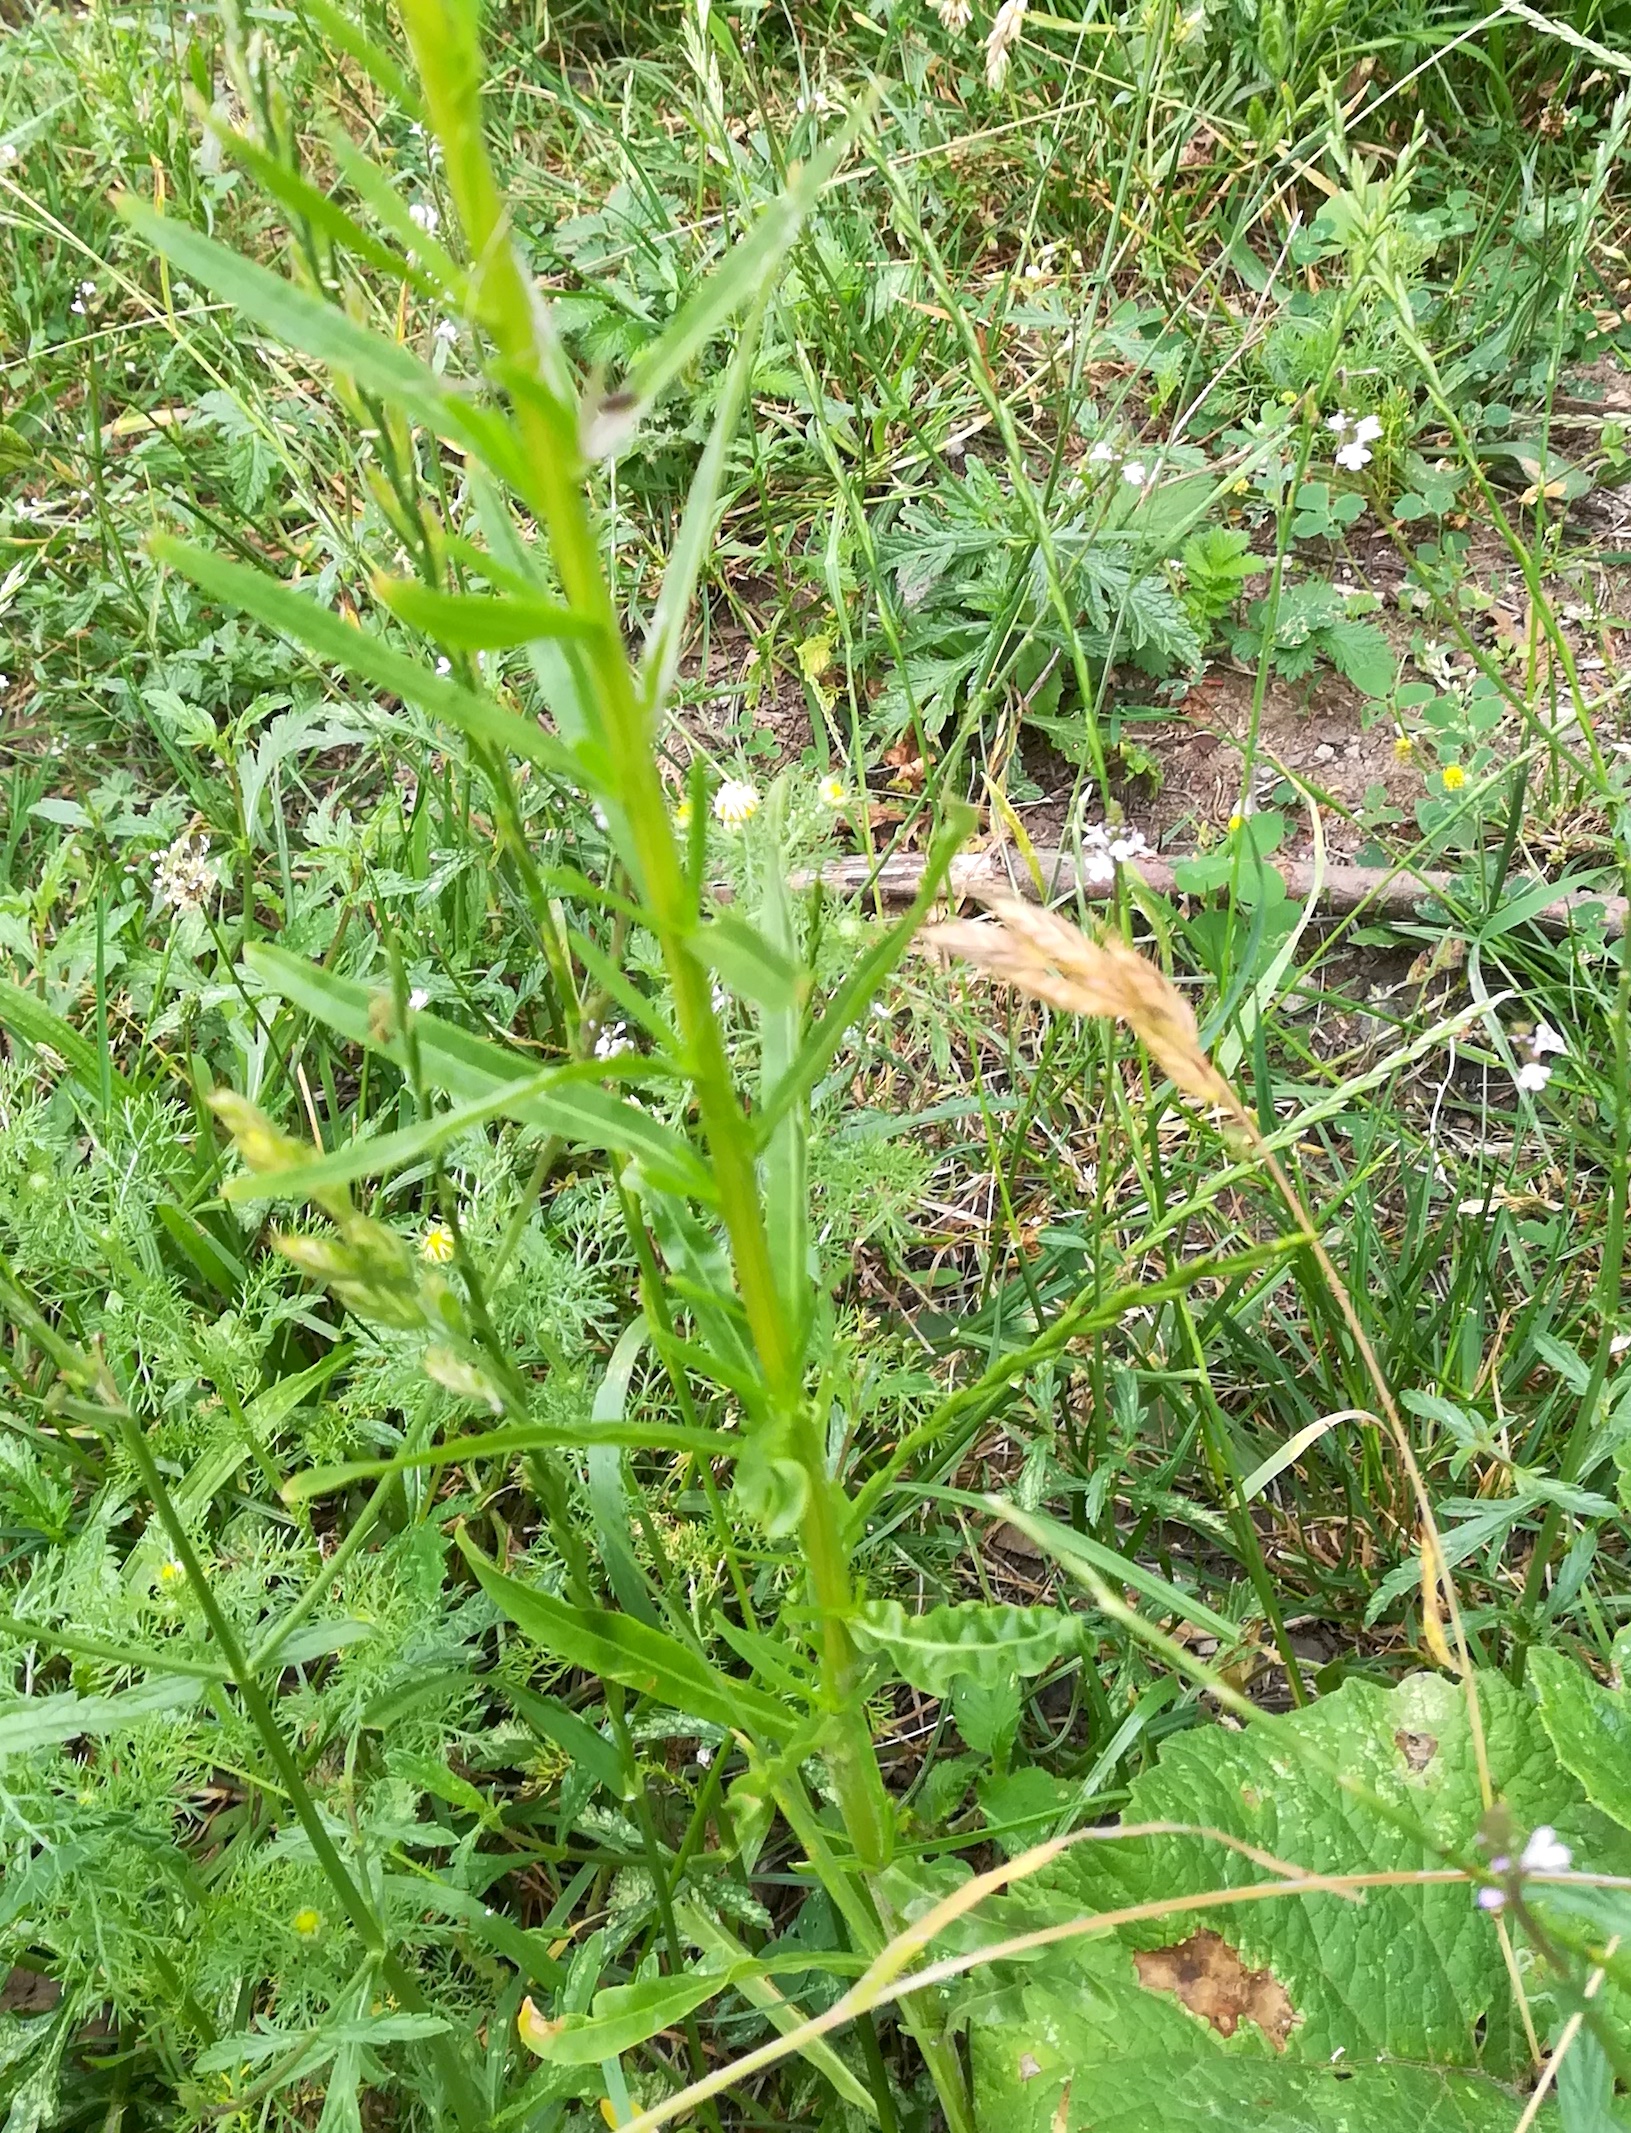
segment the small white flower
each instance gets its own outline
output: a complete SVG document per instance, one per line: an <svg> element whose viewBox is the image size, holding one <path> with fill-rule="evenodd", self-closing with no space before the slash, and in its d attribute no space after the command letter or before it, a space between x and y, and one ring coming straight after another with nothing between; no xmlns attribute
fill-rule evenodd
<svg viewBox="0 0 1631 2133"><path fill-rule="evenodd" d="M1011 50L1021 36L1029 0L1002 0L986 39L986 75L989 88L995 93L1002 89L1009 70Z"/></svg>
<svg viewBox="0 0 1631 2133"><path fill-rule="evenodd" d="M10 142L0 143L0 170L10 168L19 160L19 152L15 144Z"/></svg>
<svg viewBox="0 0 1631 2133"><path fill-rule="evenodd" d="M822 780L818 788L818 795L823 805L836 813L847 804L848 796L842 779L836 775L830 775Z"/></svg>
<svg viewBox="0 0 1631 2133"><path fill-rule="evenodd" d="M1126 462L1121 471L1121 478L1125 483L1140 488L1145 484L1147 477L1147 469L1142 462L1134 460Z"/></svg>
<svg viewBox="0 0 1631 2133"><path fill-rule="evenodd" d="M1557 1874L1567 1872L1572 1864L1572 1852L1569 1846L1561 1841L1552 1825L1541 1825L1532 1832L1520 1857L1520 1866L1524 1872L1536 1874Z"/></svg>
<svg viewBox="0 0 1631 2133"><path fill-rule="evenodd" d="M1568 1049L1566 1041L1543 1017L1538 1023L1529 1041L1531 1052L1538 1060L1549 1053L1567 1057Z"/></svg>
<svg viewBox="0 0 1631 2133"><path fill-rule="evenodd" d="M411 221L422 231L429 235L434 235L439 227L440 220L439 211L432 203L425 201L417 201L409 204L408 213Z"/></svg>
<svg viewBox="0 0 1631 2133"><path fill-rule="evenodd" d="M1124 831L1111 839L1107 848L1110 859L1118 865L1148 855L1148 846L1142 833L1132 830Z"/></svg>
<svg viewBox="0 0 1631 2133"><path fill-rule="evenodd" d="M153 882L156 898L180 914L202 909L214 886L214 876L210 861L210 846L206 836L185 833L176 839L160 858L154 870Z"/></svg>
<svg viewBox="0 0 1631 2133"><path fill-rule="evenodd" d="M1089 464L1098 465L1107 465L1114 461L1115 454L1114 449L1108 440L1100 438L1093 446L1087 456Z"/></svg>
<svg viewBox="0 0 1631 2133"><path fill-rule="evenodd" d="M957 37L967 28L972 14L971 0L930 0L934 10L946 32Z"/></svg>
<svg viewBox="0 0 1631 2133"><path fill-rule="evenodd" d="M1506 1902L1506 1893L1499 1888L1487 1885L1480 1887L1477 1891L1475 1900L1478 1908L1489 1913L1498 1913L1504 1910Z"/></svg>
<svg viewBox="0 0 1631 2133"><path fill-rule="evenodd" d="M1379 418L1374 415L1366 415L1358 419L1354 432L1354 441L1362 445L1372 443L1382 436L1382 424Z"/></svg>
<svg viewBox="0 0 1631 2133"><path fill-rule="evenodd" d="M1367 445L1356 440L1340 445L1334 455L1335 465L1346 470L1357 472L1370 462L1373 456Z"/></svg>
<svg viewBox="0 0 1631 2133"><path fill-rule="evenodd" d="M596 1036L594 1047L594 1056L599 1059L607 1059L629 1050L626 1023L620 1021L603 1026Z"/></svg>
<svg viewBox="0 0 1631 2133"><path fill-rule="evenodd" d="M716 1016L725 1015L731 1004L731 996L727 987L717 978L712 981L710 994L712 1010Z"/></svg>
<svg viewBox="0 0 1631 2133"><path fill-rule="evenodd" d="M1084 881L1091 887L1105 888L1113 884L1115 877L1115 863L1108 851L1101 849L1089 849L1083 854L1082 869Z"/></svg>
<svg viewBox="0 0 1631 2133"><path fill-rule="evenodd" d="M759 797L753 785L743 780L732 779L724 782L714 796L713 811L719 822L728 829L737 830L742 829L758 810Z"/></svg>
<svg viewBox="0 0 1631 2133"><path fill-rule="evenodd" d="M422 986L411 988L408 998L408 1004L411 1011L418 1012L422 1010L427 1006L430 996L428 989Z"/></svg>
<svg viewBox="0 0 1631 2133"><path fill-rule="evenodd" d="M1343 436L1349 428L1353 426L1354 418L1345 411L1340 409L1327 418L1327 428L1339 437Z"/></svg>
<svg viewBox="0 0 1631 2133"><path fill-rule="evenodd" d="M451 674L452 669L451 660L445 656L439 656L435 662L435 672L438 676L445 677Z"/></svg>
<svg viewBox="0 0 1631 2133"><path fill-rule="evenodd" d="M436 344L443 347L449 347L459 338L460 328L458 322L450 318L441 318L434 327L433 338Z"/></svg>
<svg viewBox="0 0 1631 2133"><path fill-rule="evenodd" d="M1552 1076L1552 1068L1537 1060L1524 1063L1516 1069L1514 1077L1516 1088L1523 1093L1537 1094L1545 1090Z"/></svg>
<svg viewBox="0 0 1631 2133"><path fill-rule="evenodd" d="M1613 1335L1609 1341L1609 1355L1616 1358L1624 1354L1631 1346L1631 1333L1621 1332Z"/></svg>

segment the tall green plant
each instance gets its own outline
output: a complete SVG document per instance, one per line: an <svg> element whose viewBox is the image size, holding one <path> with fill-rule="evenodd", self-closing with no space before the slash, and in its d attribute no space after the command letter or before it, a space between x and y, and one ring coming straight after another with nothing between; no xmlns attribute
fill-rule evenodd
<svg viewBox="0 0 1631 2133"><path fill-rule="evenodd" d="M482 342L489 392L466 394L346 312L323 268L335 247L377 264L382 242L280 155L272 126L226 143L290 212L314 273L299 287L131 199L123 212L165 259L328 367L393 466L388 504L420 576L376 581L380 604L444 648L439 671L270 576L166 536L152 543L160 559L366 683L461 731L493 791L508 854L556 978L563 1058L545 1069L421 1010L401 985L380 993L261 944L247 958L265 989L395 1063L420 1096L422 1124L318 1159L238 1099L218 1104L253 1174L236 1191L321 1205L335 1231L283 1240L291 1256L360 1314L427 1334L426 1369L503 1418L501 1426L401 1464L523 1453L568 1577L564 1599L509 1576L465 1538L475 1576L526 1637L604 1680L620 1732L623 1692L638 1691L737 1733L760 1788L798 1836L860 1949L875 1953L896 1924L884 1888L894 1826L864 1708L874 1663L857 1642L850 1507L825 1451L821 1299L813 1280L804 1161L811 1091L907 942L964 829L948 826L913 912L872 947L822 1014L813 1015L793 917L773 858L756 914L714 907L705 893L702 788L688 838L678 832L656 753L690 603L715 527L722 472L746 397L765 292L846 142L796 175L613 394L578 380L516 243L483 135L476 14L463 0L406 0L401 10L469 265L399 210L384 177L346 147L346 175L404 247L403 276L442 303L460 303ZM624 1421L618 1359L584 1429L542 1428L497 1335L450 1202L447 1235L463 1279L459 1289L351 1203L350 1183L437 1158L461 1133L500 1116L535 1130L549 1155L570 1144L606 1151L621 1168L623 1206L644 1276L644 1329L690 1415L699 1383L741 1404L742 1433ZM703 1656L687 1618L645 1601L632 1562L593 1562L571 1527L569 1453L615 1461L620 1445L660 1443L736 1464L736 1498L773 1534L795 1534L807 1570L815 1665L764 1688L722 1674ZM659 395L731 320L742 323L642 652L630 655L589 496L594 460L622 449ZM589 941L567 933L556 898L563 885L530 851L511 759L538 767L597 809L616 859L614 881L565 885L657 943L673 1012L646 999ZM405 478L425 432L463 451L493 544L486 554L447 539ZM664 1078L701 1127L698 1146L616 1090L616 1066L594 1056L595 1028L611 996L650 1042L640 1070ZM481 655L522 645L547 688L553 735L489 687ZM751 1111L735 1081L715 1000L733 995L758 1016L760 1073ZM925 2017L918 2037L953 2128L971 2122L957 2055ZM382 86L407 95L393 62L348 25L347 50ZM831 1827L800 1774L812 1755L823 1758L842 1827ZM517 512L546 537L549 570L516 532ZM348 1902L346 1869L330 1845L323 1858ZM678 2017L664 2000L641 2035Z"/></svg>

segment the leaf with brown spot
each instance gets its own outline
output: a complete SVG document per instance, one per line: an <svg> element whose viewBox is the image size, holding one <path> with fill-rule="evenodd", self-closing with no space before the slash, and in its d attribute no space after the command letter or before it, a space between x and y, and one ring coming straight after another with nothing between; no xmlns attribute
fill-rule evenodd
<svg viewBox="0 0 1631 2133"><path fill-rule="evenodd" d="M1172 1993L1192 2012L1201 2016L1223 2037L1233 2037L1241 2020L1252 2020L1280 2053L1298 2016L1287 1994L1268 1968L1248 1972L1235 1950L1216 1932L1205 1928L1182 1942L1160 1949L1135 1951L1134 1961L1140 1981L1147 1990Z"/></svg>
<svg viewBox="0 0 1631 2133"><path fill-rule="evenodd" d="M1401 1729L1395 1732L1394 1740L1411 1772L1418 1774L1427 1768L1438 1750L1438 1741L1432 1734Z"/></svg>

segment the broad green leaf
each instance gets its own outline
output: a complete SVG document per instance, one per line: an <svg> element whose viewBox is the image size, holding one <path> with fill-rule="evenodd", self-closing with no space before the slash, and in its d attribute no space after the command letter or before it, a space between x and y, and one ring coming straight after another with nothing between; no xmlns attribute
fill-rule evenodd
<svg viewBox="0 0 1631 2133"><path fill-rule="evenodd" d="M196 1704L205 1691L203 1682L174 1675L106 1696L82 1696L70 1691L15 1700L0 1711L0 1759L79 1738L122 1732Z"/></svg>
<svg viewBox="0 0 1631 2133"><path fill-rule="evenodd" d="M352 377L434 433L465 446L514 486L524 486L525 471L515 435L502 415L445 384L414 354L353 321L345 312L131 195L118 199L118 212L149 245L189 278L213 290L247 318L321 364Z"/></svg>
<svg viewBox="0 0 1631 2133"><path fill-rule="evenodd" d="M538 1692L510 1686L504 1691L513 1708L541 1737L554 1743L578 1766L617 1797L627 1797L637 1782L615 1744L591 1724L587 1718L555 1698Z"/></svg>
<svg viewBox="0 0 1631 2133"><path fill-rule="evenodd" d="M1400 1884L1368 1887L1361 1903L1320 1892L1206 1906L1048 1948L1044 1962L1004 1970L965 1988L981 2123L1024 2133L1061 2128L1138 2133L1167 2123L1155 2099L1181 2096L1186 2125L1272 2128L1274 2133L1511 2133L1530 2063L1494 1919L1476 1906L1468 1882ZM1208 1724L1168 1740L1155 1767L1135 1778L1123 1815L1127 1825L1176 1822L1196 1831L1081 1844L1002 1902L1000 1930L1246 1888L1274 1879L1261 1865L1216 1841L1217 1830L1317 1874L1419 1872L1474 1853L1484 1805L1461 1685L1422 1673L1389 1690L1355 1680L1305 1710L1230 1733ZM1596 1811L1556 1760L1532 1699L1492 1672L1479 1685L1491 1782L1520 1832L1550 1822L1574 1848L1577 1864L1617 1874L1631 1864L1631 1840ZM1230 2014L1227 2037L1180 1997L1210 1985ZM1527 1980L1541 2030L1558 2010L1537 1969Z"/></svg>
<svg viewBox="0 0 1631 2133"><path fill-rule="evenodd" d="M185 575L210 597L239 608L297 642L320 659L337 665L373 686L415 704L482 743L530 761L577 785L590 782L582 761L530 720L443 676L268 574L161 534L148 544L157 559Z"/></svg>
<svg viewBox="0 0 1631 2133"><path fill-rule="evenodd" d="M1560 1762L1578 1779L1592 1803L1626 1830L1631 1831L1631 1698L1625 1690L1611 1691L1598 1684L1584 1669L1556 1650L1538 1646L1528 1654L1528 1671L1539 1697L1540 1717Z"/></svg>
<svg viewBox="0 0 1631 2133"><path fill-rule="evenodd" d="M1029 1676L1042 1672L1060 1658L1080 1655L1087 1626L1082 1618L1055 1608L969 1602L941 1605L921 1614L910 1613L896 1600L864 1602L851 1622L852 1635L862 1648L882 1652L910 1685L931 1696L945 1697L954 1681L971 1680L989 1686L1014 1675Z"/></svg>
<svg viewBox="0 0 1631 2133"><path fill-rule="evenodd" d="M736 912L724 911L698 928L691 938L696 951L738 996L780 1011L798 1006L808 982L791 956L772 943L761 930Z"/></svg>
<svg viewBox="0 0 1631 2133"><path fill-rule="evenodd" d="M425 1080L473 1107L493 1105L505 1115L584 1145L636 1154L660 1178L683 1194L708 1202L713 1198L712 1180L690 1145L640 1107L565 1069L544 1094L533 1093L536 1071L527 1059L422 1011L415 1017L415 1039ZM255 942L244 953L249 968L271 990L350 1040L401 1060L400 1039L388 1030L378 1015L379 993L268 944ZM311 1178L322 1163L274 1176ZM409 1137L421 1129L402 1129Z"/></svg>
<svg viewBox="0 0 1631 2133"><path fill-rule="evenodd" d="M596 625L559 603L540 597L508 597L470 593L452 594L436 591L411 580L377 576L372 584L375 594L393 614L442 644L456 650L499 649L522 645L540 638L587 639L598 634Z"/></svg>
<svg viewBox="0 0 1631 2133"><path fill-rule="evenodd" d="M570 2013L556 2021L523 2021L521 2035L532 2051L549 2063L592 2066L639 2045L680 2021L730 1984L730 1973L711 1970L689 1972L677 1977L659 1977L603 1990L595 1996L592 2013Z"/></svg>
<svg viewBox="0 0 1631 2133"><path fill-rule="evenodd" d="M459 1545L490 1599L526 1635L560 1661L651 1696L678 1711L735 1730L744 1726L785 1737L799 1730L799 1715L747 1683L725 1676L673 1636L624 1615L605 1610L583 1610L501 1572L461 1532Z"/></svg>

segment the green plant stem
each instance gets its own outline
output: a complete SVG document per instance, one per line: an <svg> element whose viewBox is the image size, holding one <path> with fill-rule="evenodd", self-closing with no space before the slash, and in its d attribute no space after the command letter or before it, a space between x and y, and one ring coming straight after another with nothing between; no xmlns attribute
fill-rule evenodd
<svg viewBox="0 0 1631 2133"><path fill-rule="evenodd" d="M217 1602L138 1423L104 1379L104 1404L153 1504L235 1682L242 1703L276 1769L320 1867L362 1943L379 1965L381 1978L398 2003L410 2013L431 2011L416 1981L397 1956L364 1893L340 1857L269 1702L231 1626ZM438 2036L426 2040L462 2133L480 2133L486 2116L448 2037Z"/></svg>

